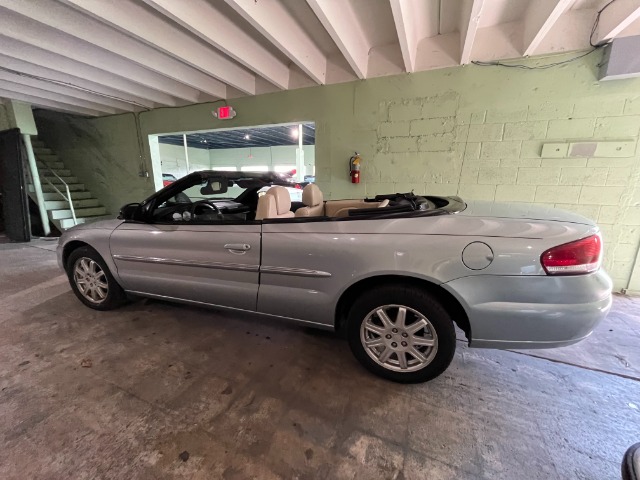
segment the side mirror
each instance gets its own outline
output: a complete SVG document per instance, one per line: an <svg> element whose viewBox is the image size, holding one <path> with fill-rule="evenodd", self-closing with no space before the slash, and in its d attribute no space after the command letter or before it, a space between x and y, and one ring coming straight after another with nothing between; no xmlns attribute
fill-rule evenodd
<svg viewBox="0 0 640 480"><path fill-rule="evenodd" d="M118 217L118 219L127 220L135 220L139 217L140 207L140 203L130 203L121 207Z"/></svg>

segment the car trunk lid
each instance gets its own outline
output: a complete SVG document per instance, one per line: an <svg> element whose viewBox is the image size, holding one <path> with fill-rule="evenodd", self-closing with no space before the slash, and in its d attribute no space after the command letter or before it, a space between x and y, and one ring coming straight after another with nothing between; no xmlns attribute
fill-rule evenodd
<svg viewBox="0 0 640 480"><path fill-rule="evenodd" d="M474 217L486 217L537 220L546 221L568 222L592 226L596 226L595 222L581 215L571 212L565 210L524 203L507 203L483 201L468 201L466 209L458 213L458 215Z"/></svg>

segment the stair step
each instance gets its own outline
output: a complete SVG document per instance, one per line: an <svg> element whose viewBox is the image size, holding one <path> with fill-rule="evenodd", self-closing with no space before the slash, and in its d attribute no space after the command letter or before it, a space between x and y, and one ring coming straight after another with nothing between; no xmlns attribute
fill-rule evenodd
<svg viewBox="0 0 640 480"><path fill-rule="evenodd" d="M97 221L114 218L109 215L98 215L100 216L84 217L77 218L77 224L91 223ZM67 218L69 219L55 220L54 221L59 227L61 229L65 230L74 226L73 218Z"/></svg>
<svg viewBox="0 0 640 480"><path fill-rule="evenodd" d="M42 183L46 183L46 180L50 182L57 185L60 184L61 186L63 181L68 184L71 184L78 183L78 181L77 177L71 176L61 176L60 174L60 179L54 176L45 174L44 176L45 180L42 180Z"/></svg>
<svg viewBox="0 0 640 480"><path fill-rule="evenodd" d="M85 191L70 191L72 200L91 199L92 195L91 192ZM55 201L60 200L65 201L61 197L57 192L43 192L43 196L45 201ZM32 187L30 185L29 192L33 193Z"/></svg>
<svg viewBox="0 0 640 480"><path fill-rule="evenodd" d="M81 199L75 200L72 195L73 205L75 209L90 207L99 207L100 205L99 200L94 198ZM67 201L62 199L56 199L54 200L45 200L45 206L46 210L55 210L68 209L69 207Z"/></svg>
<svg viewBox="0 0 640 480"><path fill-rule="evenodd" d="M59 159L58 155L54 154L37 154L36 152L35 156L40 160L45 161L58 161Z"/></svg>
<svg viewBox="0 0 640 480"><path fill-rule="evenodd" d="M65 219L54 221L54 222L58 227L61 230L65 230L72 227L76 225L71 217L70 219ZM77 218L77 224L81 224L85 223L85 219L81 218Z"/></svg>
<svg viewBox="0 0 640 480"><path fill-rule="evenodd" d="M85 184L77 183L78 179L73 175L71 170L66 168L59 156L42 141L37 137L32 137L31 141L35 155L39 163L38 169L41 180L44 201L50 220L61 230L65 230L79 224L89 223L105 219L110 219L114 217L108 214L105 207L100 205L100 201L92 196L91 192L85 191ZM73 220L71 210L67 201L56 191L56 186L63 194L66 193L62 180L68 185L73 204L76 221ZM28 185L28 191L31 197L35 198L35 191L33 185ZM54 176L51 171L55 172ZM60 177L61 181L56 175Z"/></svg>
<svg viewBox="0 0 640 480"><path fill-rule="evenodd" d="M101 216L106 214L106 207L89 207L87 208L83 208L75 209L76 218L82 218L96 216ZM61 210L54 210L50 211L50 217L57 220L66 219L72 218L72 213L70 209L63 209Z"/></svg>
<svg viewBox="0 0 640 480"><path fill-rule="evenodd" d="M69 177L73 175L69 169L59 168L53 168L52 166L51 170L52 170L58 175L61 177ZM48 169L40 167L39 170L40 175L46 177L50 177L51 173Z"/></svg>
<svg viewBox="0 0 640 480"><path fill-rule="evenodd" d="M43 163L53 170L61 169L65 169L64 163L61 161L41 161L38 163Z"/></svg>
<svg viewBox="0 0 640 480"><path fill-rule="evenodd" d="M50 149L45 147L32 145L33 147L34 153L36 156L43 155L52 155L54 154L53 150Z"/></svg>
<svg viewBox="0 0 640 480"><path fill-rule="evenodd" d="M83 184L69 184L69 191L85 191L85 185ZM56 192L54 186L46 184L41 182L42 184L42 192ZM35 191L33 185L29 185L29 192L34 193ZM63 191L59 186L58 187L59 191Z"/></svg>

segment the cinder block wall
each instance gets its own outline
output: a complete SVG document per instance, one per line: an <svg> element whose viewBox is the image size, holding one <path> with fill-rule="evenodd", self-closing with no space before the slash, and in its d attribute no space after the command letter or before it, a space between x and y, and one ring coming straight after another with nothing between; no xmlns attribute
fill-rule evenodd
<svg viewBox="0 0 640 480"><path fill-rule="evenodd" d="M58 151L75 173L74 165L85 165L80 171L99 171L111 189L103 194L115 197L111 204L133 201L132 192L153 191L151 180L131 175L125 178L115 162L86 168L99 161L98 149L137 168L141 161L150 169L147 135L187 131L309 121L316 122L316 177L327 198L353 198L398 191L461 196L467 200L528 202L568 209L597 220L602 228L606 244L605 265L612 275L617 289L627 288L631 278L640 278L640 268L632 275L640 238L640 163L638 147L640 128L640 78L598 83L597 75L600 52L547 71L469 66L295 90L229 100L239 114L232 120L223 122L211 117L212 104L148 111L139 115L144 149L141 160L131 114L88 120L48 113L39 126L39 134ZM357 150L363 157L362 184L352 186L348 175L347 160ZM559 57L522 60L529 66L567 59L575 53ZM571 147L572 142L592 145Z"/></svg>
<svg viewBox="0 0 640 480"><path fill-rule="evenodd" d="M631 96L604 101L590 98L570 101L554 100L550 102L474 109L463 107L460 94L451 92L441 96L405 99L381 103L378 115L379 124L375 131L376 150L369 162L365 162L363 177L366 195L393 191L414 191L435 194L457 194L465 199L510 202L526 202L573 211L597 221L602 229L607 248L606 265L619 288L623 288L631 275L640 240L640 170L638 166L638 137L640 130L640 98ZM595 150L592 155L571 155L569 145L573 142L594 144Z"/></svg>

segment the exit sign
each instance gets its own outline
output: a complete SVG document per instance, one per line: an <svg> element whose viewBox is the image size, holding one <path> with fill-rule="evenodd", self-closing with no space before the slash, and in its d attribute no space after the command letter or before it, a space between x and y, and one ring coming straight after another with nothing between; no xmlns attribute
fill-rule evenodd
<svg viewBox="0 0 640 480"><path fill-rule="evenodd" d="M214 117L223 120L234 118L236 115L236 111L230 106L222 106L224 107L219 107L215 110L212 112Z"/></svg>

